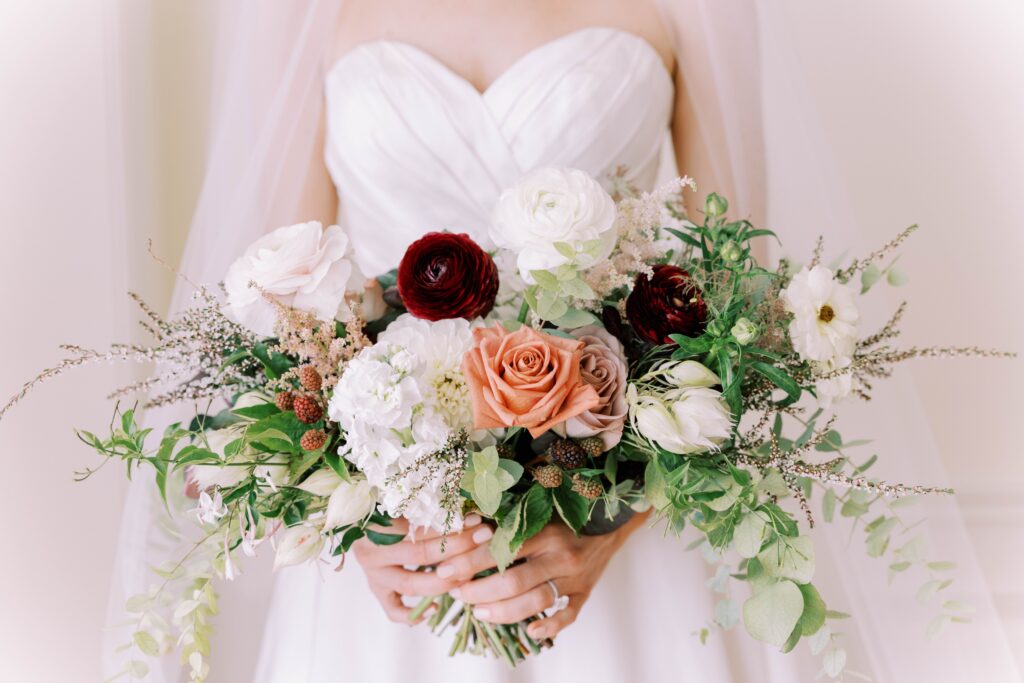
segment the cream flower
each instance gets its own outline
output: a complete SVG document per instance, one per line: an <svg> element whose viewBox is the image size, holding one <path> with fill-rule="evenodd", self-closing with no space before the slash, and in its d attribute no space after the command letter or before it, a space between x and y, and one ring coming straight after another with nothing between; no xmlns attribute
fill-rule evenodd
<svg viewBox="0 0 1024 683"><path fill-rule="evenodd" d="M530 173L500 195L489 234L497 246L511 250L516 254L519 272L527 283L535 283L530 271L552 269L571 263L583 270L607 258L612 252L617 236L614 226L616 215L615 203L605 190L588 174L577 169L546 167ZM555 244L563 245L561 251Z"/></svg>
<svg viewBox="0 0 1024 683"><path fill-rule="evenodd" d="M819 265L811 269L805 268L795 275L788 286L781 294L787 310L794 316L789 328L789 334L794 348L801 357L807 360L825 362L835 359L850 359L854 353L856 341L856 332L859 316L852 289L836 280L831 270Z"/></svg>
<svg viewBox="0 0 1024 683"><path fill-rule="evenodd" d="M371 513L376 503L373 489L365 478L360 478L349 482L341 481L331 494L328 503L324 528L329 531L338 527L352 524L361 520Z"/></svg>
<svg viewBox="0 0 1024 683"><path fill-rule="evenodd" d="M824 410L828 410L836 403L849 396L853 390L853 377L852 373L847 372L827 379L820 378L815 381L815 390L820 407ZM818 364L814 363L816 375L825 375L850 366L851 362L850 358L840 358Z"/></svg>
<svg viewBox="0 0 1024 683"><path fill-rule="evenodd" d="M320 534L319 530L311 526L299 525L284 529L277 541L274 565L274 570L316 559L324 545L324 539Z"/></svg>
<svg viewBox="0 0 1024 683"><path fill-rule="evenodd" d="M353 266L346 257L349 239L339 226L323 229L319 222L309 222L279 228L250 245L243 255L230 266L224 282L229 310L235 320L260 335L269 336L273 334L276 312L274 306L250 283L254 282L268 294L284 305L314 313L319 319L329 321L345 308L345 293L353 273Z"/></svg>

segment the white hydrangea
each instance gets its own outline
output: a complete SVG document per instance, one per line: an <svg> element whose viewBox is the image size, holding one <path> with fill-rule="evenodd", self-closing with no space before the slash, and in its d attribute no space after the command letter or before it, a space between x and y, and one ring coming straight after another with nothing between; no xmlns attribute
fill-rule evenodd
<svg viewBox="0 0 1024 683"><path fill-rule="evenodd" d="M346 366L328 406L328 414L346 431L346 443L340 453L364 473L369 484L376 488L380 509L390 515L402 514L413 525L443 529L448 514L440 502L441 475L415 471L396 481L392 478L411 467L419 460L442 448L453 430L471 427L472 404L461 368L462 359L473 343L471 324L463 319L430 322L404 315L390 325L373 346L364 350ZM455 518L453 528L461 529L461 519Z"/></svg>

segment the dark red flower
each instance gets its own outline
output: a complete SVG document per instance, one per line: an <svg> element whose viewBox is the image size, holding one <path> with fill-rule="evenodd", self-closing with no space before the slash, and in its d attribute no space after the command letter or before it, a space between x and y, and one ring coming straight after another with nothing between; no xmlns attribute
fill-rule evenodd
<svg viewBox="0 0 1024 683"><path fill-rule="evenodd" d="M399 266L397 281L398 292L407 311L416 317L433 321L452 318L470 319L486 315L493 308L499 285L498 271L493 259L467 235L433 232L427 234L409 246Z"/></svg>
<svg viewBox="0 0 1024 683"><path fill-rule="evenodd" d="M686 271L676 266L665 264L654 266L652 278L642 274L637 279L632 292L626 302L626 314L631 325L638 336L654 344L671 344L670 334L680 334L690 337L700 336L705 326L707 310L700 291Z"/></svg>

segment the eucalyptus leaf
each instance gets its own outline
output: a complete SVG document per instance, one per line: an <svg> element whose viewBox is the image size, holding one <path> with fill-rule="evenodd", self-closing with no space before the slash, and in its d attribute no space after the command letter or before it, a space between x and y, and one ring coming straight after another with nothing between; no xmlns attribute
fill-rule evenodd
<svg viewBox="0 0 1024 683"><path fill-rule="evenodd" d="M767 522L759 512L751 512L744 516L734 531L733 540L738 554L744 558L751 558L757 556L765 539L765 534Z"/></svg>
<svg viewBox="0 0 1024 683"><path fill-rule="evenodd" d="M782 580L766 585L745 601L742 611L744 624L749 634L756 639L780 647L784 645L791 635L799 620L804 608L802 593L796 584L788 580Z"/></svg>
<svg viewBox="0 0 1024 683"><path fill-rule="evenodd" d="M764 569L765 574L769 576L790 579L800 584L809 583L813 577L815 566L815 555L813 541L804 535L791 538L785 538L781 537L757 556Z"/></svg>

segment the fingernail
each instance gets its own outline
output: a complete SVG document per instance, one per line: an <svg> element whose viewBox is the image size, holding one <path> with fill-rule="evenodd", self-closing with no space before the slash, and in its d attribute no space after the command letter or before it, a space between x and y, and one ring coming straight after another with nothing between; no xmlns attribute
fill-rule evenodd
<svg viewBox="0 0 1024 683"><path fill-rule="evenodd" d="M452 576L455 572L454 566L450 565L439 565L436 571L436 575L440 578L446 578Z"/></svg>
<svg viewBox="0 0 1024 683"><path fill-rule="evenodd" d="M458 600L461 599L461 591L459 588L455 588L449 591L449 595L453 598Z"/></svg>
<svg viewBox="0 0 1024 683"><path fill-rule="evenodd" d="M545 631L544 627L540 626L528 626L528 632L531 638L535 640L539 640L545 638Z"/></svg>
<svg viewBox="0 0 1024 683"><path fill-rule="evenodd" d="M490 610L485 608L475 608L473 611L474 616L480 619L485 620L489 618L490 614Z"/></svg>
<svg viewBox="0 0 1024 683"><path fill-rule="evenodd" d="M473 533L472 539L475 543L480 544L490 539L493 535L493 531L488 527L482 527Z"/></svg>
<svg viewBox="0 0 1024 683"><path fill-rule="evenodd" d="M468 528L473 527L478 525L482 522L482 518L476 514L471 514L465 518L464 522L464 526Z"/></svg>

